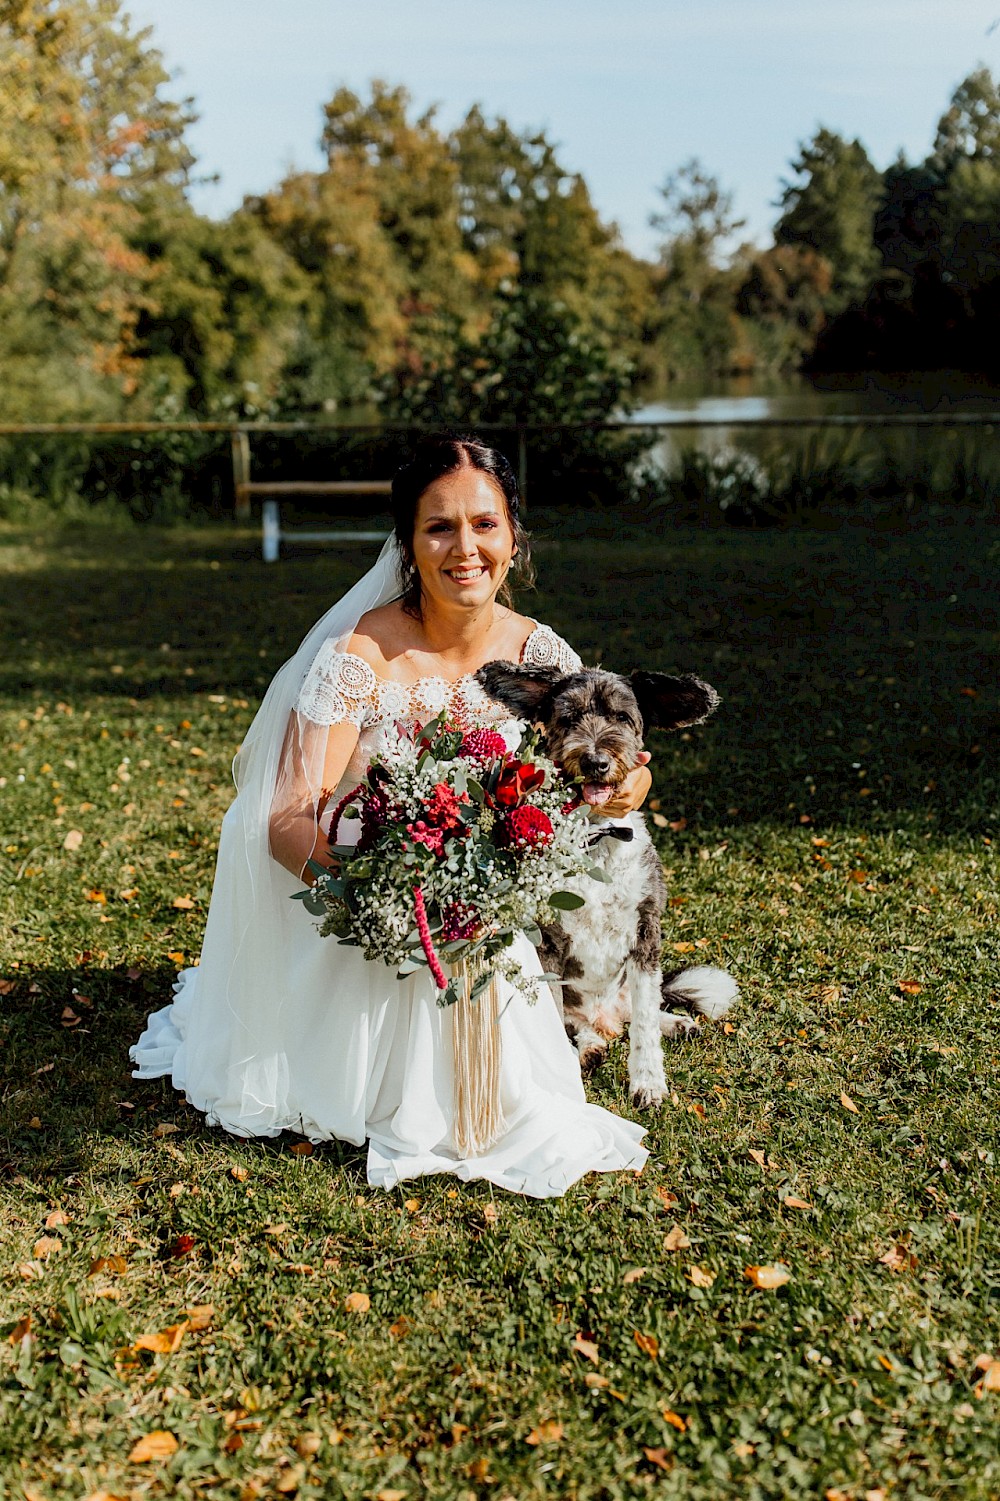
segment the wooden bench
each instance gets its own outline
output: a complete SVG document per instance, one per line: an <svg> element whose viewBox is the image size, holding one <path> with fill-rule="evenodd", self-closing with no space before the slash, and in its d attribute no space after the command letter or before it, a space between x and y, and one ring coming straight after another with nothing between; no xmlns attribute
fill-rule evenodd
<svg viewBox="0 0 1000 1501"><path fill-rule="evenodd" d="M279 561L282 540L325 543L332 542L359 542L384 541L389 534L385 531L330 529L319 531L286 531L281 527L280 498L287 495L342 496L388 496L391 492L391 481L325 481L245 482L238 486L237 501L244 514L248 511L251 495L265 496L262 509L262 557L265 562Z"/></svg>

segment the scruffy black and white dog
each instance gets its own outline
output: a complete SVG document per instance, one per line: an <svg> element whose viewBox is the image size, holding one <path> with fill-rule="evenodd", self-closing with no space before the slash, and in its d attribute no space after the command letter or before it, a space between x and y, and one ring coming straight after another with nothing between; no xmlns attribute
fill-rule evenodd
<svg viewBox="0 0 1000 1501"><path fill-rule="evenodd" d="M736 999L737 987L729 973L705 965L664 975L661 969L661 921L667 894L660 862L641 814L633 813L623 820L595 816L591 856L609 879L605 883L584 875L572 885L585 899L584 906L562 915L559 925L544 929L540 954L546 971L560 976L564 1024L588 1073L605 1059L608 1042L629 1023L629 1080L634 1104L644 1107L661 1103L667 1090L660 1036L677 1036L698 1026L695 1017L672 1012L674 1005L712 1019L722 1016ZM582 780L582 797L593 809L607 803L636 762L646 728L675 729L702 722L720 702L714 689L698 679L637 670L628 677L595 668L566 673L555 667L525 667L495 660L475 674L484 691L522 717L542 724L548 752L569 778Z"/></svg>

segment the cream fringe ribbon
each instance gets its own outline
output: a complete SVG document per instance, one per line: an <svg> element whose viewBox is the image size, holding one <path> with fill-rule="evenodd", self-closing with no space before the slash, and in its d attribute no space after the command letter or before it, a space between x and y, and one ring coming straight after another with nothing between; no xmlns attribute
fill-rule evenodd
<svg viewBox="0 0 1000 1501"><path fill-rule="evenodd" d="M477 972L464 963L451 969L459 982L460 997L453 1009L455 1137L458 1154L463 1158L483 1155L499 1138L506 1129L500 1099L501 1034L499 1024L499 999L495 974L475 1000L470 999Z"/></svg>

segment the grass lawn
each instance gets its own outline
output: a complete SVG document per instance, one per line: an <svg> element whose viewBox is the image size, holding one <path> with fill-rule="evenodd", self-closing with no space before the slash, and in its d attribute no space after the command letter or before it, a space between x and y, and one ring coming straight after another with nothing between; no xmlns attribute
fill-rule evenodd
<svg viewBox="0 0 1000 1501"><path fill-rule="evenodd" d="M226 530L0 530L0 1037L1 1041L0 1496L28 1500L108 1496L552 1498L996 1498L1000 1479L1000 1354L1000 1248L998 1244L997 634L1000 533L968 514L947 510L906 531L693 532L599 541L554 526L538 547L541 590L525 607L563 632L590 661L699 671L725 698L716 720L679 738L653 737L656 831L672 898L664 950L730 966L744 993L730 1023L668 1050L673 1095L648 1121L653 1157L642 1174L591 1175L559 1200L539 1202L433 1177L388 1193L366 1187L363 1149L337 1145L302 1154L298 1139L245 1143L211 1129L164 1081L132 1081L125 1050L200 945L232 756L269 676L374 549L343 562L321 551L262 566L255 534ZM588 1086L593 1099L632 1118L621 1048ZM783 1264L791 1278L777 1290L753 1286L744 1269ZM170 1434L162 1460L129 1458L142 1438Z"/></svg>

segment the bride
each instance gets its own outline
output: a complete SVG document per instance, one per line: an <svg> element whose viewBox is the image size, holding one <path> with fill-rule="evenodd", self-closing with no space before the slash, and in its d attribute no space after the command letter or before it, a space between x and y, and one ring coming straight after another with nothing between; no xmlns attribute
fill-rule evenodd
<svg viewBox="0 0 1000 1501"><path fill-rule="evenodd" d="M474 439L435 439L395 476L392 497L395 531L372 570L323 617L273 680L233 766L238 794L224 818L201 962L178 975L173 1003L154 1013L130 1053L136 1078L166 1076L208 1120L239 1136L275 1136L287 1128L318 1142L336 1138L368 1147L367 1182L387 1188L423 1173L450 1173L537 1197L558 1196L588 1171L641 1170L648 1156L643 1128L586 1101L576 1054L545 991L538 1002L500 979L502 1133L480 1156L462 1156L455 1141L453 1007L439 1008L433 981L424 969L400 981L393 970L319 934L294 894L309 880L308 861L326 862L329 815L363 775L373 750L386 738L444 711L457 727L502 726L510 713L487 697L472 675L494 658L578 668L580 658L551 629L515 612L507 602L507 573L528 573L529 562L514 476L503 456ZM636 768L601 814L620 817L641 804L652 780L645 764ZM514 940L517 961L526 978L542 974L535 950L523 935ZM351 843L350 823L341 821L338 839Z"/></svg>

